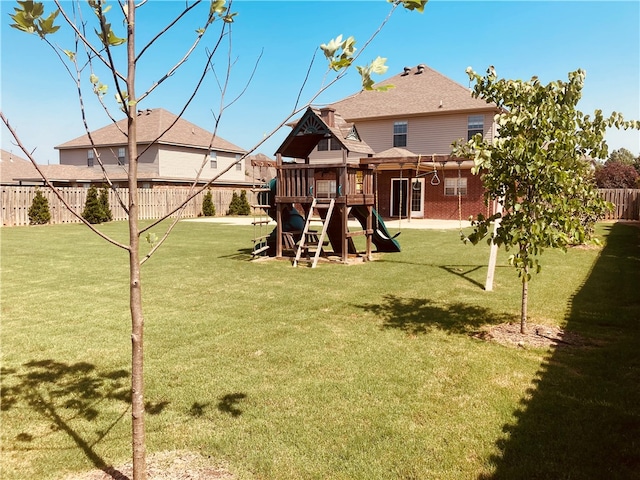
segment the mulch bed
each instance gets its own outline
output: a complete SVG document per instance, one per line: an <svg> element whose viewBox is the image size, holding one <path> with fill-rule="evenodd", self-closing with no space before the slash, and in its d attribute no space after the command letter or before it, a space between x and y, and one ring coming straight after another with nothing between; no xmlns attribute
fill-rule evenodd
<svg viewBox="0 0 640 480"><path fill-rule="evenodd" d="M208 458L196 453L185 451L166 451L147 455L147 480L232 480L236 477L225 469ZM132 466L130 462L120 466L110 467L103 470L98 469L68 476L63 480L132 480Z"/></svg>
<svg viewBox="0 0 640 480"><path fill-rule="evenodd" d="M492 326L484 330L473 334L475 338L498 343L507 346L522 348L530 348L543 349L567 347L580 347L588 344L586 339L575 333L564 330L558 327L534 324L528 324L525 334L520 333L520 323L504 323Z"/></svg>

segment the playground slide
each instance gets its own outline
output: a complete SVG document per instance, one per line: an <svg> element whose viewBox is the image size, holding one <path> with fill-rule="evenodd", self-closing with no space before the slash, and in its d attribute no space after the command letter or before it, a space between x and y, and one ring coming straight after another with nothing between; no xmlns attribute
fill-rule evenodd
<svg viewBox="0 0 640 480"><path fill-rule="evenodd" d="M373 224L374 230L372 240L378 252L401 252L400 244L389 233L383 220L374 208L372 209L373 217ZM363 229L366 229L366 222L367 212L366 207L358 206L353 206L350 213L359 221Z"/></svg>

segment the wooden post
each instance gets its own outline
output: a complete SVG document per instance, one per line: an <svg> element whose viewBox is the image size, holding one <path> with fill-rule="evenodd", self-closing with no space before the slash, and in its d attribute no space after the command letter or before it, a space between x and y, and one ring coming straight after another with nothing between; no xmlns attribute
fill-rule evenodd
<svg viewBox="0 0 640 480"><path fill-rule="evenodd" d="M501 218L497 218L494 222L494 227L492 236L492 240L490 248L490 255L489 259L487 275L485 285L485 291L493 291L493 283L497 258L498 245L493 242L500 224ZM502 203L498 199L495 211L497 213L502 213Z"/></svg>

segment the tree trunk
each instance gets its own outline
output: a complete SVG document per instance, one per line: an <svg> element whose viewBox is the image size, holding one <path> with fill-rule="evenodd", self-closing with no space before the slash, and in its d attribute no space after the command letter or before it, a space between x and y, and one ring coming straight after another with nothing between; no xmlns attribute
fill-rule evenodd
<svg viewBox="0 0 640 480"><path fill-rule="evenodd" d="M522 291L521 308L520 329L520 333L522 334L526 333L527 312L528 298L528 281L529 269L528 265L525 265L523 274Z"/></svg>
<svg viewBox="0 0 640 480"><path fill-rule="evenodd" d="M127 90L128 98L122 98L128 112L128 150L129 170L128 174L129 196L129 236L130 286L130 307L132 326L132 372L131 382L133 473L133 480L146 480L146 455L144 409L143 340L144 322L142 303L141 276L139 245L139 221L137 175L137 105L130 100L135 100L135 5L133 0L128 0L127 45L128 66L127 79Z"/></svg>

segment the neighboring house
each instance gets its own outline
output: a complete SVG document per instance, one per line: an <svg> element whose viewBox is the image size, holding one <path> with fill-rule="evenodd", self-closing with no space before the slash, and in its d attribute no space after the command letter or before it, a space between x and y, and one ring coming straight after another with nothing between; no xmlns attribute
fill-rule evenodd
<svg viewBox="0 0 640 480"><path fill-rule="evenodd" d="M200 176L200 184L208 181L242 158L247 151L217 136L213 140L213 134L161 108L138 111L137 124L137 146L139 158L138 168L139 186L145 188L151 188L156 186L190 184L195 178L204 161L204 167ZM103 175L98 160L102 162L110 178L120 186L126 186L127 146L127 138L125 134L128 120L124 119L91 132L94 148L88 134L54 147L60 151L60 165L80 167L87 173L86 178L94 177L102 181ZM250 185L250 163L243 159L215 181L213 185L246 187Z"/></svg>
<svg viewBox="0 0 640 480"><path fill-rule="evenodd" d="M4 186L39 186L46 185L41 175L30 161L23 158L11 152L2 149L0 159L0 184ZM102 176L98 172L91 171L85 168L72 166L50 165L40 165L39 163L38 167L45 176L56 186L75 186L79 184L102 183Z"/></svg>
<svg viewBox="0 0 640 480"><path fill-rule="evenodd" d="M358 137L376 153L366 162L376 167L377 210L385 217L411 216L416 218L463 219L481 212L486 213L480 176L471 175L472 162L450 157L451 143L460 139L465 141L478 132L489 142L496 137L497 130L493 119L498 110L497 106L472 97L470 90L428 67L421 65L413 68L405 67L403 72L379 83L375 86L394 85L392 89L385 91L362 91L330 105L326 115L337 115L347 124L357 127ZM342 159L341 146L329 139L320 142L309 156L310 163Z"/></svg>

